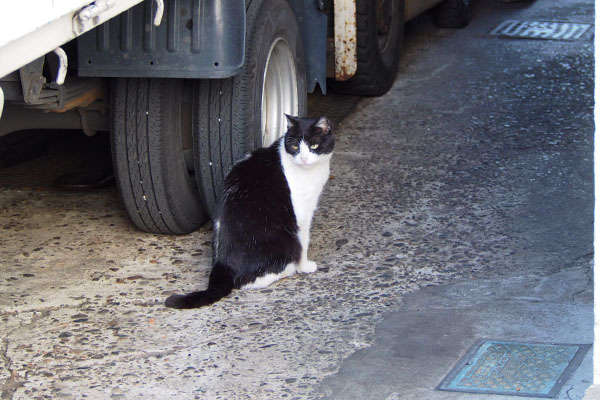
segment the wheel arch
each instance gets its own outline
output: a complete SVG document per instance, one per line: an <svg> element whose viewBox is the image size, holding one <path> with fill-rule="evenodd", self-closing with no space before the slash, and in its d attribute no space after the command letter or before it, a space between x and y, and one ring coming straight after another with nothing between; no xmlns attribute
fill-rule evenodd
<svg viewBox="0 0 600 400"><path fill-rule="evenodd" d="M154 78L220 79L235 76L242 71L246 50L245 37L247 33L246 21L247 7L257 1L239 0L205 1L197 0L166 1L164 18L159 26L154 26L152 22L154 17L154 1L147 0L77 39L78 51L78 76ZM286 0L295 16L302 37L307 77L307 92L312 93L319 83L323 94L326 88L327 16L322 13L318 1L310 0ZM209 36L212 40L200 40Z"/></svg>
<svg viewBox="0 0 600 400"><path fill-rule="evenodd" d="M166 0L164 16L158 27L153 24L155 9L154 0L147 0L76 39L78 50L78 76L122 77L133 78L163 78L214 79L231 77L240 72L244 64L246 24L246 0L230 0L212 1L192 0Z"/></svg>

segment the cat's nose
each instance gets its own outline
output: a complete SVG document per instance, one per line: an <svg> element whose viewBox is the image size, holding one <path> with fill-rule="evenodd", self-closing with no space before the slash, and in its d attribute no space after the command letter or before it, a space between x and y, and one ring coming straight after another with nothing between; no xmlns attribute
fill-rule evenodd
<svg viewBox="0 0 600 400"><path fill-rule="evenodd" d="M306 164L308 160L308 157L306 156L302 156L300 157L303 164Z"/></svg>

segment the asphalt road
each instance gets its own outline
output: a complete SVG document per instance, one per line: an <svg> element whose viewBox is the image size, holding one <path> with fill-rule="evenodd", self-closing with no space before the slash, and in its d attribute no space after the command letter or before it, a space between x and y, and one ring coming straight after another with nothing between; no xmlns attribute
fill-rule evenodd
<svg viewBox="0 0 600 400"><path fill-rule="evenodd" d="M473 23L462 31L436 29L427 14L408 25L402 64L394 88L383 97L362 100L336 127L337 139L331 180L325 190L314 222L310 255L320 266L315 274L290 277L264 290L237 292L209 308L187 311L168 310L161 303L169 293L205 287L211 258L209 226L182 237L143 234L131 226L114 187L88 192L51 190L38 176L47 176L58 151L51 147L37 158L0 169L0 387L2 399L70 398L133 398L264 399L345 398L459 398L433 389L468 347L470 336L484 328L455 330L464 339L444 340L443 327L451 323L474 324L475 318L447 318L469 301L502 317L514 306L498 287L548 307L542 314L526 307L512 330L507 318L485 323L492 313L477 313L477 326L493 326L513 340L527 331L527 338L536 337L535 327L565 324L573 340L592 341L590 261L593 249L593 43L589 35L579 40L525 40L491 36L489 32L506 19L593 23L593 0L541 0L515 3L481 0L476 3ZM427 354L412 352L409 357L427 381L406 381L406 369L367 362L384 359L391 340L400 348L417 343ZM588 357L577 376L580 390L568 392L569 398L581 398L592 372ZM570 295L558 296L557 284L538 285L534 282L562 282L571 278ZM444 313L439 308L461 292L461 306ZM550 318L553 307L556 313L577 309L572 319ZM370 367L386 369L380 373L364 370ZM542 339L554 340L548 330Z"/></svg>

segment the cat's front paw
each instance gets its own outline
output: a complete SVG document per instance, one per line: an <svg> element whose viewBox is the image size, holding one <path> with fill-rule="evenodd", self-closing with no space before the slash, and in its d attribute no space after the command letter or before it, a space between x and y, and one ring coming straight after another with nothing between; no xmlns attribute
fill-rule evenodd
<svg viewBox="0 0 600 400"><path fill-rule="evenodd" d="M307 261L305 262L300 264L298 268L299 271L303 273L312 273L316 271L317 270L317 266L316 262L312 261Z"/></svg>

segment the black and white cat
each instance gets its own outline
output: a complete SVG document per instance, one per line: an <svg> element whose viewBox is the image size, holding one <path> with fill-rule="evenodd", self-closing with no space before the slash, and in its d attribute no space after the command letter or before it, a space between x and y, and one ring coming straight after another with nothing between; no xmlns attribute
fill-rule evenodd
<svg viewBox="0 0 600 400"><path fill-rule="evenodd" d="M288 116L288 129L285 136L276 141L269 147L257 149L249 156L235 165L225 179L223 192L215 213L213 237L213 265L207 290L195 292L185 295L173 295L166 299L165 305L174 308L195 308L211 304L228 295L234 289L263 288L277 280L292 275L296 272L310 273L316 271L318 265L307 258L311 223L322 189L329 178L330 162L335 140L332 130L332 124L325 116L317 119L292 117Z"/></svg>

